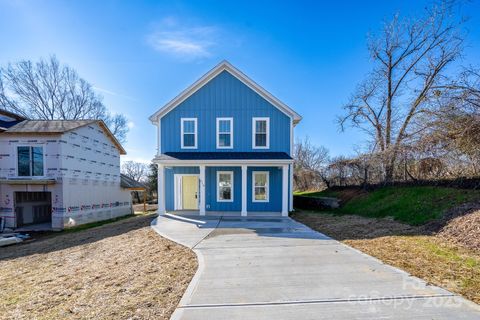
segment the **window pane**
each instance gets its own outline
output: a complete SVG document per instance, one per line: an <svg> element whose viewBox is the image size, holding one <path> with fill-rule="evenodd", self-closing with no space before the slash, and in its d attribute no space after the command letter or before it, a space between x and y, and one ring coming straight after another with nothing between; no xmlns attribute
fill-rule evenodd
<svg viewBox="0 0 480 320"><path fill-rule="evenodd" d="M231 175L229 174L219 174L219 185L222 186L231 186Z"/></svg>
<svg viewBox="0 0 480 320"><path fill-rule="evenodd" d="M227 147L231 146L231 141L230 136L231 138L230 134L219 134L219 146L223 147Z"/></svg>
<svg viewBox="0 0 480 320"><path fill-rule="evenodd" d="M17 148L18 156L18 175L21 176L30 176L30 147L19 147Z"/></svg>
<svg viewBox="0 0 480 320"><path fill-rule="evenodd" d="M194 147L195 145L195 135L193 134L184 134L183 139L184 143L184 147Z"/></svg>
<svg viewBox="0 0 480 320"><path fill-rule="evenodd" d="M192 120L186 120L188 121L184 121L183 126L184 133L195 133L195 122Z"/></svg>
<svg viewBox="0 0 480 320"><path fill-rule="evenodd" d="M219 188L219 199L222 200L231 200L231 187L223 187Z"/></svg>
<svg viewBox="0 0 480 320"><path fill-rule="evenodd" d="M255 186L266 186L266 174L264 173L256 173L254 176L255 182Z"/></svg>
<svg viewBox="0 0 480 320"><path fill-rule="evenodd" d="M266 133L266 120L257 120L256 123L256 133Z"/></svg>
<svg viewBox="0 0 480 320"><path fill-rule="evenodd" d="M43 168L43 148L41 147L32 147L32 162L33 162L32 166L33 172L32 176L42 176L44 175Z"/></svg>
<svg viewBox="0 0 480 320"><path fill-rule="evenodd" d="M267 137L265 133L261 134L263 133L259 134L257 133L255 136L255 146L260 147L266 147L267 144L266 143Z"/></svg>
<svg viewBox="0 0 480 320"><path fill-rule="evenodd" d="M255 200L266 200L266 188L264 187L255 187Z"/></svg>
<svg viewBox="0 0 480 320"><path fill-rule="evenodd" d="M232 175L228 173L219 173L218 180L218 192L219 192L218 196L219 200L231 200L232 198Z"/></svg>
<svg viewBox="0 0 480 320"><path fill-rule="evenodd" d="M226 133L230 133L230 124L231 124L230 120L220 120L219 123L219 132Z"/></svg>

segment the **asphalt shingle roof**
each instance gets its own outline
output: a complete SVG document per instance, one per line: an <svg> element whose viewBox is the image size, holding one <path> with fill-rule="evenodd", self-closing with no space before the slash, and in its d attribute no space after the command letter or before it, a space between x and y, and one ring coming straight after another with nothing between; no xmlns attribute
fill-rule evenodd
<svg viewBox="0 0 480 320"><path fill-rule="evenodd" d="M99 120L25 120L11 127L6 131L9 133L61 133L69 131L90 124L95 123Z"/></svg>

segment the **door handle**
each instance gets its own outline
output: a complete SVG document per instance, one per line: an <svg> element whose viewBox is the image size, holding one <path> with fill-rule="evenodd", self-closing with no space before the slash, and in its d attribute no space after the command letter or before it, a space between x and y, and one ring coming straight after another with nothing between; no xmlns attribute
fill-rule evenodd
<svg viewBox="0 0 480 320"><path fill-rule="evenodd" d="M198 195L196 191L195 195L195 199L198 199Z"/></svg>

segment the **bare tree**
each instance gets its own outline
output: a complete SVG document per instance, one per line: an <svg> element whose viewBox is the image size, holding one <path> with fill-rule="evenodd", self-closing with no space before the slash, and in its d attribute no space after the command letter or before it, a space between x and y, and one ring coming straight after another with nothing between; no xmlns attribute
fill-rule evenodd
<svg viewBox="0 0 480 320"><path fill-rule="evenodd" d="M139 162L131 161L127 161L122 164L121 169L122 174L123 174L134 180L145 184L148 183L149 175L149 165ZM138 191L134 191L135 196L138 202L141 202L140 197Z"/></svg>
<svg viewBox="0 0 480 320"><path fill-rule="evenodd" d="M75 70L68 66L60 64L54 55L47 60L43 59L35 63L26 60L11 64L0 69L0 107L31 119L50 120L60 119L65 120L90 119L102 119L108 125L119 141L124 142L128 128L125 116L117 114L112 115L102 102L102 97L95 93L90 84L79 76Z"/></svg>
<svg viewBox="0 0 480 320"><path fill-rule="evenodd" d="M297 189L307 190L308 189L318 189L321 181L328 186L329 182L325 173L326 166L328 165L329 159L329 150L322 146L316 146L311 143L307 136L304 140L300 140L295 143L294 154L295 163L294 166L294 179Z"/></svg>
<svg viewBox="0 0 480 320"><path fill-rule="evenodd" d="M147 164L139 162L131 161L127 161L122 164L121 168L121 172L130 178L138 182L144 182L147 180L149 172L149 167Z"/></svg>
<svg viewBox="0 0 480 320"><path fill-rule="evenodd" d="M402 146L425 129L425 123L417 120L424 114L431 112L435 107L434 102L439 93L438 88L448 89L451 82L447 70L462 54L464 38L461 27L464 21L453 13L457 3L451 1L445 1L428 9L423 17L416 19L402 19L397 15L385 25L380 35L370 37L368 46L374 65L374 69L364 82L359 86L350 103L344 107L346 114L338 119L342 130L349 124L368 133L376 143L377 151L385 155L385 182L391 181L394 173L394 166Z"/></svg>

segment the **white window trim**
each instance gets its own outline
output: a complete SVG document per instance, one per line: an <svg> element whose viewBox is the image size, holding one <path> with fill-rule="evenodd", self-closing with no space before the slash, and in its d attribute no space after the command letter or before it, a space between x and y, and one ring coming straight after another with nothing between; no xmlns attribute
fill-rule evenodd
<svg viewBox="0 0 480 320"><path fill-rule="evenodd" d="M43 144L37 145L20 144L15 146L15 153L16 157L15 160L15 164L16 176L19 178L41 179L42 179L46 177L46 159L45 148ZM19 176L18 157L19 157L18 152L18 147L29 147L30 149L30 156L32 156L31 152L31 148L34 147L42 147L43 165L43 175L41 176L32 176L34 175L26 176ZM30 171L31 175L33 173L33 169L30 161Z"/></svg>
<svg viewBox="0 0 480 320"><path fill-rule="evenodd" d="M221 118L216 118L216 148L219 149L233 149L234 140L233 137L234 137L233 133L234 129L233 125L233 118L231 117L219 117ZM219 130L220 128L220 121L229 121L230 123L230 133L229 131L230 137L230 146L220 146L220 137L219 139L220 134L221 134ZM224 131L222 134L226 134Z"/></svg>
<svg viewBox="0 0 480 320"><path fill-rule="evenodd" d="M217 171L216 180L216 196L217 202L233 202L234 200L234 172L232 171ZM226 174L230 175L231 179L231 199L227 200L224 200L220 199L219 194L219 182L220 174Z"/></svg>
<svg viewBox="0 0 480 320"><path fill-rule="evenodd" d="M181 118L181 143L181 149L197 149L198 128L197 123L197 118ZM194 121L194 129L195 127L194 134L194 146L184 146L184 133L185 135L184 128L184 122L187 121Z"/></svg>
<svg viewBox="0 0 480 320"><path fill-rule="evenodd" d="M252 120L252 149L269 149L270 147L270 118L268 117L253 117ZM256 132L256 121L262 121L262 120L266 121L266 146L256 146L256 138L255 140Z"/></svg>
<svg viewBox="0 0 480 320"><path fill-rule="evenodd" d="M252 171L252 202L257 202L264 203L269 202L269 176L270 172L268 171ZM255 176L258 174L266 174L266 182L265 187L266 199L264 200L256 200L255 197Z"/></svg>

